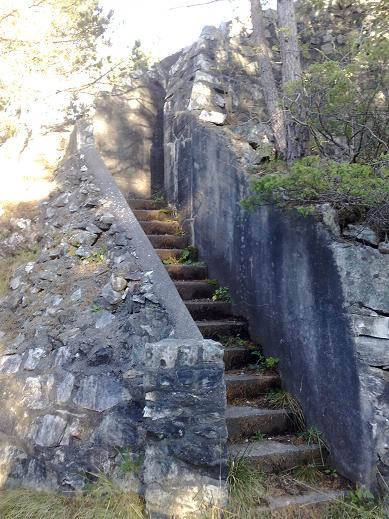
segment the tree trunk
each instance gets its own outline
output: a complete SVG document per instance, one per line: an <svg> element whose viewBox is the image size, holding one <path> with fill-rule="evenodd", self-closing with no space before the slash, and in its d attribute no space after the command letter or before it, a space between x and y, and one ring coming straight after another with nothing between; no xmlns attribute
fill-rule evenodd
<svg viewBox="0 0 389 519"><path fill-rule="evenodd" d="M278 28L278 32L282 64L282 83L284 88L287 83L293 81L299 81L302 77L302 71L298 41L297 25L293 0L277 0ZM307 141L309 137L307 128L293 120L289 112L288 100L286 98L285 103L285 109L287 150L286 157L287 161L295 160L302 157L306 151ZM305 121L303 106L299 112L299 121Z"/></svg>
<svg viewBox="0 0 389 519"><path fill-rule="evenodd" d="M282 157L286 157L286 140L284 114L281 106L278 88L274 77L271 60L271 52L265 34L262 6L259 0L251 0L251 13L253 28L253 36L254 42L258 50L258 55L260 71L260 79L267 110L271 121L271 125L275 140L275 146L277 151Z"/></svg>

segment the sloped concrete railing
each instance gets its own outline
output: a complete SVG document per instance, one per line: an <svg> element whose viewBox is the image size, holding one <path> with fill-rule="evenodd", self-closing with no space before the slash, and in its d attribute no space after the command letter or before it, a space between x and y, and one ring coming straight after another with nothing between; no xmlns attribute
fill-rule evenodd
<svg viewBox="0 0 389 519"><path fill-rule="evenodd" d="M144 372L142 376L145 397L144 422L146 433L145 457L143 468L146 507L149 517L156 519L189 517L203 509L211 507L222 508L226 501L226 447L227 433L225 417L226 395L224 376L223 347L216 342L203 339L199 330L181 299L167 272L94 146L93 129L86 121L80 121L74 130L69 147L69 154L79 153L104 194L112 201L110 210L129 231L135 251L145 270L152 272L153 286L161 304L166 309L174 327L172 338L146 345Z"/></svg>

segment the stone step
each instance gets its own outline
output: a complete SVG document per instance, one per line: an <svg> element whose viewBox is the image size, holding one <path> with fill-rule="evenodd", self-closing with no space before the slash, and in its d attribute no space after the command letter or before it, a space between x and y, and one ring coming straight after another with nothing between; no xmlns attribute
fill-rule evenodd
<svg viewBox="0 0 389 519"><path fill-rule="evenodd" d="M210 319L215 318L226 317L231 316L232 311L230 303L221 301L204 300L202 301L195 301L185 301L185 304L194 319Z"/></svg>
<svg viewBox="0 0 389 519"><path fill-rule="evenodd" d="M274 472L275 473L291 469L305 463L312 463L321 462L321 454L318 446L302 444L297 446L290 443L283 443L272 440L264 440L257 442L230 444L228 449L230 458L234 459L245 458L259 470L268 473Z"/></svg>
<svg viewBox="0 0 389 519"><path fill-rule="evenodd" d="M254 398L265 393L269 390L280 386L280 379L278 375L248 374L227 374L225 375L225 379L227 390L227 400L230 402L238 398Z"/></svg>
<svg viewBox="0 0 389 519"><path fill-rule="evenodd" d="M149 221L138 221L146 234L149 235L158 234L156 235L167 234L175 234L179 232L181 228L179 223L175 221L164 221L153 220Z"/></svg>
<svg viewBox="0 0 389 519"><path fill-rule="evenodd" d="M170 221L175 218L170 211L158 210L145 210L133 210L134 214L139 221Z"/></svg>
<svg viewBox="0 0 389 519"><path fill-rule="evenodd" d="M211 338L215 340L219 339L223 337L236 336L243 338L247 338L248 335L247 324L245 321L237 319L220 319L216 320L200 320L196 322L202 334L206 338Z"/></svg>
<svg viewBox="0 0 389 519"><path fill-rule="evenodd" d="M182 249L186 247L188 243L188 240L186 236L182 236L165 234L166 235L149 235L148 237L154 248L159 249Z"/></svg>
<svg viewBox="0 0 389 519"><path fill-rule="evenodd" d="M229 441L234 442L252 437L257 433L261 433L266 435L273 434L280 434L288 431L290 424L290 419L286 410L282 409L266 409L247 406L228 406L226 412L226 417Z"/></svg>
<svg viewBox="0 0 389 519"><path fill-rule="evenodd" d="M151 199L135 199L131 198L127 201L132 210L156 210L161 209L166 206L166 203L162 202L158 202Z"/></svg>
<svg viewBox="0 0 389 519"><path fill-rule="evenodd" d="M215 286L210 284L205 281L176 281L175 285L179 293L183 300L194 300L196 299L211 298L215 290Z"/></svg>
<svg viewBox="0 0 389 519"><path fill-rule="evenodd" d="M172 259L177 260L181 257L183 250L181 249L155 249L157 254L160 258L161 260L165 260Z"/></svg>
<svg viewBox="0 0 389 519"><path fill-rule="evenodd" d="M229 347L225 348L224 355L225 370L229 370L239 368L251 363L254 363L256 359L252 357L251 351L244 347Z"/></svg>
<svg viewBox="0 0 389 519"><path fill-rule="evenodd" d="M166 265L166 268L171 278L175 280L201 280L206 278L208 270L206 265L200 264L194 264L190 265Z"/></svg>
<svg viewBox="0 0 389 519"><path fill-rule="evenodd" d="M341 501L347 495L347 491L334 491L332 490L324 489L322 490L318 490L307 492L297 495L266 496L266 500L268 505L267 507L261 507L257 509L259 517L264 513L271 511L285 511L286 513L288 508L293 508L302 507L306 510L313 509L317 512L323 505L325 506L337 501Z"/></svg>

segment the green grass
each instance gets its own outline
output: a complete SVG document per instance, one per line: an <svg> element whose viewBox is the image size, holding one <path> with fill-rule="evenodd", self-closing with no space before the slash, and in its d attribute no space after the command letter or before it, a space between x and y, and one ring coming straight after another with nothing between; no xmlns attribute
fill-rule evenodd
<svg viewBox="0 0 389 519"><path fill-rule="evenodd" d="M288 409L291 413L291 418L296 428L301 429L305 428L305 420L303 412L301 407L299 403L295 397L290 393L284 390L280 389L275 389L268 392L265 397L268 405L274 408L283 408Z"/></svg>
<svg viewBox="0 0 389 519"><path fill-rule="evenodd" d="M73 497L68 497L55 493L24 490L13 490L0 492L0 519L145 519L143 502L137 495L123 491L107 477L99 475L96 481L85 494Z"/></svg>
<svg viewBox="0 0 389 519"><path fill-rule="evenodd" d="M318 445L320 450L322 464L324 467L324 456L326 452L329 452L329 448L323 437L321 432L316 429L316 428L311 426L304 431L299 434L302 439L307 442L308 445Z"/></svg>
<svg viewBox="0 0 389 519"><path fill-rule="evenodd" d="M258 516L255 508L262 505L265 493L264 482L264 475L251 466L243 454L239 456L229 459L228 468L228 478L227 480L229 488L229 506L225 517L232 517L252 519Z"/></svg>
<svg viewBox="0 0 389 519"><path fill-rule="evenodd" d="M349 493L344 500L340 500L333 504L325 516L325 519L384 519L386 516L383 502L377 499L367 490L359 488L359 489Z"/></svg>

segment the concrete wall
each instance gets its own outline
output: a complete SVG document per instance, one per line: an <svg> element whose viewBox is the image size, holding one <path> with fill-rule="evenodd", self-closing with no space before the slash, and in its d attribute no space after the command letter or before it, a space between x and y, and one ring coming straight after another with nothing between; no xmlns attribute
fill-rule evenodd
<svg viewBox="0 0 389 519"><path fill-rule="evenodd" d="M94 122L96 145L106 165L125 196L129 194L142 198L149 198L151 193L161 191L163 184L163 149L162 145L163 107L164 91L160 84L145 76L143 79L134 80L125 92L106 94L102 94L97 98Z"/></svg>
<svg viewBox="0 0 389 519"><path fill-rule="evenodd" d="M247 318L253 339L261 343L266 354L279 357L283 385L301 401L308 423L322 432L330 447L332 462L340 473L354 481L378 488L383 477L389 478L389 437L388 372L389 258L373 248L342 237L331 212L305 218L294 211L283 212L273 207L260 207L251 214L241 208L240 201L249 194L250 168L262 160L272 141L262 115L255 60L248 37L242 27L231 25L219 30L207 28L197 42L182 55L170 70L165 108L165 186L169 201L175 205L200 252L200 258L208 263L210 276L230 288L236 313ZM250 95L256 111L251 113L246 102Z"/></svg>

